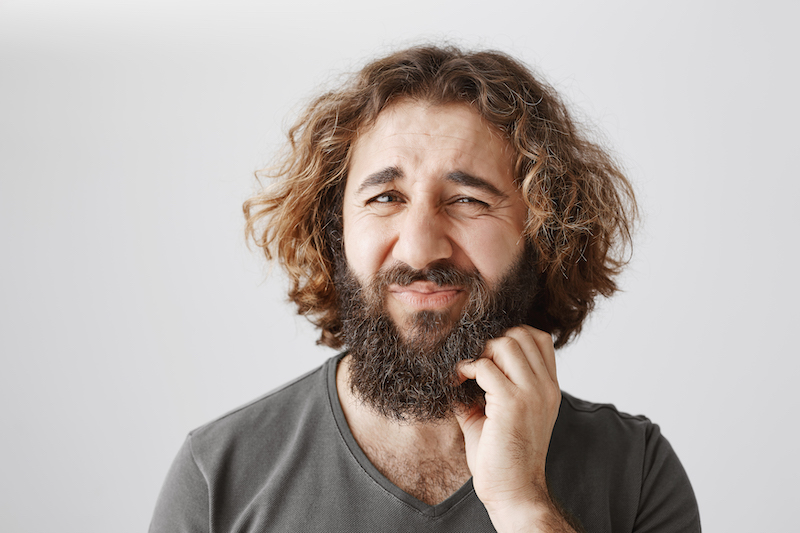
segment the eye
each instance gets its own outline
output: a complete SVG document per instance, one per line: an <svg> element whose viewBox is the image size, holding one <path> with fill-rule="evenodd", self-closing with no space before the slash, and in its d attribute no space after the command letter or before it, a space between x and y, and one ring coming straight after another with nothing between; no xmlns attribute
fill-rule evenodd
<svg viewBox="0 0 800 533"><path fill-rule="evenodd" d="M402 200L399 194L393 191L389 191L380 194L367 200L367 204L388 204L401 202Z"/></svg>
<svg viewBox="0 0 800 533"><path fill-rule="evenodd" d="M469 205L473 207L477 207L484 208L489 207L489 204L480 200L478 200L472 197L459 197L454 199L452 203L454 204Z"/></svg>

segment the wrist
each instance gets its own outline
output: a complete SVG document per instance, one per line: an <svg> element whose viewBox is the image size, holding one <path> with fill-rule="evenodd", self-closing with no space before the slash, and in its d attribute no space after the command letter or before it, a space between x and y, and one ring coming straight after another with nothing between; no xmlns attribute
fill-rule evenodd
<svg viewBox="0 0 800 533"><path fill-rule="evenodd" d="M494 526L498 533L548 532L569 533L574 533L575 529L571 525L558 506L553 502L548 493L539 496L513 502L496 503L485 506Z"/></svg>

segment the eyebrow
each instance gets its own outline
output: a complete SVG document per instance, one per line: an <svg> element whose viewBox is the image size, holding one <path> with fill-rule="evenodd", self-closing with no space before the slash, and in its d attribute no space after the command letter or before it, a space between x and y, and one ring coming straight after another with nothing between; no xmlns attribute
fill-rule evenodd
<svg viewBox="0 0 800 533"><path fill-rule="evenodd" d="M495 196L502 197L507 197L504 193L485 179L471 175L461 171L455 171L450 173L446 177L446 179L451 182L473 188L483 190Z"/></svg>
<svg viewBox="0 0 800 533"><path fill-rule="evenodd" d="M450 182L469 187L482 190L496 196L504 198L508 196L485 179L471 175L462 171L454 171L446 174L445 179ZM396 181L404 178L404 174L401 169L395 166L390 166L371 174L362 182L357 190L357 195L369 188L382 185Z"/></svg>
<svg viewBox="0 0 800 533"><path fill-rule="evenodd" d="M395 181L404 177L403 173L397 166L390 166L392 167L387 167L370 175L362 182L357 190L357 194L359 194L368 188L378 186Z"/></svg>

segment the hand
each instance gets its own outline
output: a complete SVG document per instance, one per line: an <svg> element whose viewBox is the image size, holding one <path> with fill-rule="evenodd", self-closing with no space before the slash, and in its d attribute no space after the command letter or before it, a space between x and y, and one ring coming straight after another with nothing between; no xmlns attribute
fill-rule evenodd
<svg viewBox="0 0 800 533"><path fill-rule="evenodd" d="M557 379L554 347L550 334L525 325L509 329L504 336L490 340L480 358L459 364L460 379L474 379L485 392L485 407L476 406L456 416L464 435L467 459L476 493L486 507L496 528L503 523L515 528L521 524L558 524L562 521L550 499L545 477L545 462L552 432L558 414L561 397ZM556 512L556 517L547 516ZM541 530L534 527L530 531Z"/></svg>

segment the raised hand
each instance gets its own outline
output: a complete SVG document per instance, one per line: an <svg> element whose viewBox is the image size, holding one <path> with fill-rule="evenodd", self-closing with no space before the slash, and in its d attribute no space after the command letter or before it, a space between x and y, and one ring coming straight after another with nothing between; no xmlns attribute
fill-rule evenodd
<svg viewBox="0 0 800 533"><path fill-rule="evenodd" d="M557 510L549 495L545 475L545 462L552 432L558 414L561 396L557 379L554 349L551 334L524 325L509 329L504 336L490 340L480 358L459 365L461 379L474 379L485 392L485 407L476 406L456 416L464 435L467 459L476 493L485 506L497 531L573 531Z"/></svg>

